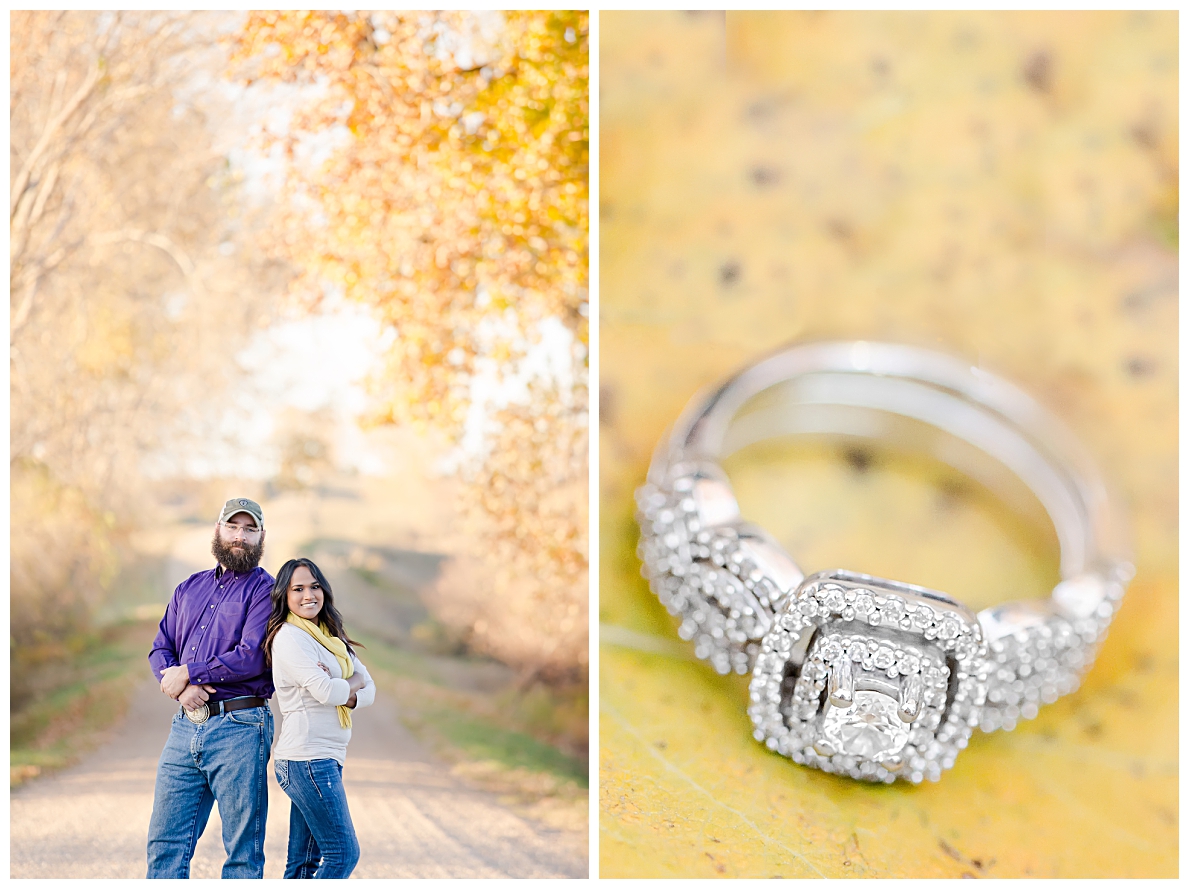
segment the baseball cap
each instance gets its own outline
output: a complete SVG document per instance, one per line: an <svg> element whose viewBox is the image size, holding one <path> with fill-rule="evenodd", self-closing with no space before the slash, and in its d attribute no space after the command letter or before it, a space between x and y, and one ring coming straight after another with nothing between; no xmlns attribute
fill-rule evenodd
<svg viewBox="0 0 1189 889"><path fill-rule="evenodd" d="M260 528L264 528L262 508L255 501L244 498L232 498L225 503L220 514L218 522L224 522L239 512L245 512L254 518Z"/></svg>

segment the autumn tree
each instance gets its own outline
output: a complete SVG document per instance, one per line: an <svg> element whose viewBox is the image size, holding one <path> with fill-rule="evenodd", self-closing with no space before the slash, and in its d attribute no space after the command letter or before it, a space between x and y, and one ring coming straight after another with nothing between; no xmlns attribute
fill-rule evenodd
<svg viewBox="0 0 1189 889"><path fill-rule="evenodd" d="M209 435L205 420L235 377L233 355L261 318L265 282L282 274L239 248L248 220L234 212L236 185L212 140L209 110L195 101L202 71L218 75L226 66L225 54L202 16L168 13L12 12L10 20L10 343L11 615L14 705L27 688L29 670L60 655L70 636L83 628L115 572L120 529L154 521L144 502L143 463L152 453Z"/></svg>
<svg viewBox="0 0 1189 889"><path fill-rule="evenodd" d="M283 133L274 134L291 160L286 187L291 196L269 248L302 270L293 293L315 301L328 285L372 307L398 333L382 388L380 421L436 424L470 447L468 510L486 553L474 582L447 582L435 607L444 619L465 629L477 646L517 665L551 674L584 670L587 646L586 456L587 452L588 16L580 11L492 13L358 12L254 12L234 39L234 55L245 78L299 85L307 97ZM300 160L311 144L333 144L329 159L317 166ZM547 353L554 363L544 372L538 366Z"/></svg>

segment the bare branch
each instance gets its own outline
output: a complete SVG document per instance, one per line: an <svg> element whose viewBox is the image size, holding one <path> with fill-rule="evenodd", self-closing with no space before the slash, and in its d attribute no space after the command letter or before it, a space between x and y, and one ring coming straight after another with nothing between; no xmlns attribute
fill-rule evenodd
<svg viewBox="0 0 1189 889"><path fill-rule="evenodd" d="M134 229L125 229L120 231L95 235L90 238L91 242L97 246L125 241L139 242L160 249L173 259L182 272L195 296L205 301L208 294L194 264L185 251L167 237L158 233L146 232Z"/></svg>
<svg viewBox="0 0 1189 889"><path fill-rule="evenodd" d="M102 77L101 67L97 62L91 69L86 78L59 114L50 120L43 133L18 175L12 189L10 219L14 219L33 172L44 153L48 148L60 129L80 107L92 92Z"/></svg>

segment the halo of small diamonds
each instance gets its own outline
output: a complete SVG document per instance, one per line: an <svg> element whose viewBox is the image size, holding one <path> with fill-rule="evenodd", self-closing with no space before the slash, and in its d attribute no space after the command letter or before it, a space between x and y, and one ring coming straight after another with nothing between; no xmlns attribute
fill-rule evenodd
<svg viewBox="0 0 1189 889"><path fill-rule="evenodd" d="M891 783L898 776L908 781L937 780L967 744L987 693L987 652L978 623L959 607L922 602L920 596L894 593L876 578L865 578L866 584L850 580L859 576L839 572L809 577L776 619L762 642L751 679L749 712L757 741L797 762L854 778ZM921 705L902 750L888 762L843 749L831 753L821 750L823 713L830 706L825 693L827 676L840 659L848 659L862 682L890 681L889 688L902 687L907 677L921 677Z"/></svg>

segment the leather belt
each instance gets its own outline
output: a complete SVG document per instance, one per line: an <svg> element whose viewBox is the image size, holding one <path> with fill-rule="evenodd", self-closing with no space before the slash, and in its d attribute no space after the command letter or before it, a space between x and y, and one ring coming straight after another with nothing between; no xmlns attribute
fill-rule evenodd
<svg viewBox="0 0 1189 889"><path fill-rule="evenodd" d="M215 702L209 700L206 704L212 716L242 709L266 706L265 699L258 697L247 697Z"/></svg>
<svg viewBox="0 0 1189 889"><path fill-rule="evenodd" d="M244 697L229 700L214 702L208 701L196 710L188 711L183 708L183 712L187 719L196 724L202 724L212 715L224 714L243 709L259 707L267 705L265 699L258 697Z"/></svg>

